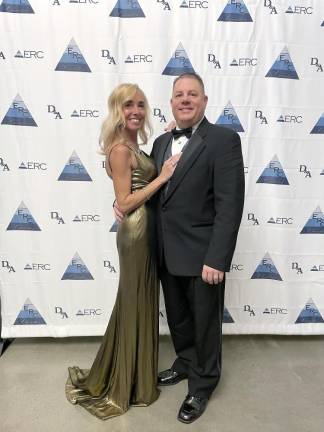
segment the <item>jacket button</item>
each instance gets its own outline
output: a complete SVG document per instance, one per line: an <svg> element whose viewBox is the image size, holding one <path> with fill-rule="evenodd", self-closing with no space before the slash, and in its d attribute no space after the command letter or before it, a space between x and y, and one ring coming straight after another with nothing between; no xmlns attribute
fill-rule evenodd
<svg viewBox="0 0 324 432"><path fill-rule="evenodd" d="M166 206L162 206L162 211L166 211Z"/></svg>

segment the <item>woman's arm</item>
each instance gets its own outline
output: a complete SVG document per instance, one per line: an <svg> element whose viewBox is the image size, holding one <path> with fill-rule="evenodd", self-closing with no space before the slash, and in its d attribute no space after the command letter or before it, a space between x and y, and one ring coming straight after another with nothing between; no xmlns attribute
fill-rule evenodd
<svg viewBox="0 0 324 432"><path fill-rule="evenodd" d="M111 151L109 156L109 160L106 161L106 166L111 166L111 173L113 181L116 199L118 206L122 213L126 214L140 206L151 197L154 193L158 191L163 184L167 182L172 175L176 166L176 163L179 157L173 156L165 162L159 176L142 189L136 191L136 193L131 193L131 181L133 164L132 163L132 152L126 145L115 145Z"/></svg>

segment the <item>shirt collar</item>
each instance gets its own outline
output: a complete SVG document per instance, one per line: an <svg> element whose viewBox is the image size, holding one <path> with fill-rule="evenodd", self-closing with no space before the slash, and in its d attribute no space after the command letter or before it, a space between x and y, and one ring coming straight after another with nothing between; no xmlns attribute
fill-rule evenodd
<svg viewBox="0 0 324 432"><path fill-rule="evenodd" d="M197 123L192 126L192 134L197 130L201 122L204 120L205 116L203 116ZM176 127L177 129L181 129L178 125L176 122Z"/></svg>

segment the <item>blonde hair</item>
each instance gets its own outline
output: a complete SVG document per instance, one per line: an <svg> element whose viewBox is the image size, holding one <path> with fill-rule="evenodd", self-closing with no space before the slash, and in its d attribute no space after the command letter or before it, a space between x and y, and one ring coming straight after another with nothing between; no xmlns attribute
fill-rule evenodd
<svg viewBox="0 0 324 432"><path fill-rule="evenodd" d="M103 154L108 155L111 147L115 143L124 141L123 131L125 126L125 120L123 110L124 104L135 96L136 92L140 92L142 94L144 102L145 118L143 125L139 130L139 136L142 143L146 144L148 140L148 136L152 134L152 127L150 123L149 116L150 111L147 99L144 93L137 84L125 83L119 85L113 90L108 99L108 116L103 122L99 139L99 143Z"/></svg>

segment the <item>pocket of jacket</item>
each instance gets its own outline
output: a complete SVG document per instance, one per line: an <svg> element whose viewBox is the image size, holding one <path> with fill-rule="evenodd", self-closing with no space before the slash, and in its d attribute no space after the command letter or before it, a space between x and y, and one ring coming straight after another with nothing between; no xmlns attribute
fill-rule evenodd
<svg viewBox="0 0 324 432"><path fill-rule="evenodd" d="M191 224L192 227L203 227L212 226L214 224L214 220L205 220L207 221L202 221L196 222Z"/></svg>

